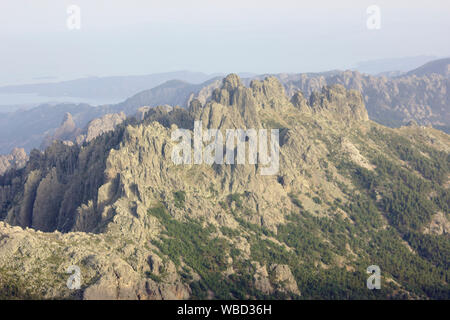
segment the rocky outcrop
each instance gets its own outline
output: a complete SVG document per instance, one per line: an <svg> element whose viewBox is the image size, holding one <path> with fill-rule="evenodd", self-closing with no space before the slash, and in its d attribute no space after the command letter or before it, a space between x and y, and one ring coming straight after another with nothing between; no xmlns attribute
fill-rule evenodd
<svg viewBox="0 0 450 320"><path fill-rule="evenodd" d="M157 282L149 278L142 277L142 275L151 271L144 251L134 252L135 262L130 264L125 255L119 253L126 244L120 239L111 240L111 234L95 235L84 233L76 233L62 234L58 232L48 233L17 227L12 227L0 221L0 288L4 289L7 284L15 293L18 298L35 298L84 299L90 300L105 299L132 299L137 300L172 299L188 299L190 291L189 287L182 283L175 273L170 277ZM80 268L80 288L69 289L67 283L71 274L66 271L71 266L76 266ZM13 278L6 270L14 270L16 267L21 273L21 277ZM33 260L15 260L20 255L33 256ZM9 292L2 291L0 297Z"/></svg>
<svg viewBox="0 0 450 320"><path fill-rule="evenodd" d="M272 77L252 82L248 87L235 75L228 75L206 103L193 98L189 110L177 107L142 108L139 118L129 118L109 131L82 145L69 146L57 141L43 152L34 151L24 169L11 172L0 178L0 216L10 225L0 224L0 276L9 279L23 270L38 272L38 277L29 272L24 280L31 281L30 289L42 297L68 297L86 299L274 298L296 298L312 292L311 283L317 284L326 293L334 284L315 282L308 278L317 273L334 276L328 281L338 281L340 288L348 284L343 272L360 268L362 262L357 257L369 257L374 248L362 242L367 233L376 238L384 230L386 217L377 208L368 191L351 175L357 172L366 179L377 177L374 162L381 158L396 164L419 179L420 174L408 167L398 154L384 150L387 140L380 139L384 135L402 142L413 141L417 149L431 158L450 148L450 137L431 128L413 127L391 130L368 121L361 94L338 85L324 88L306 99L298 92L290 99L281 83ZM274 175L259 175L262 164L176 164L172 159L172 151L178 142L171 139L174 130L181 128L192 134L194 120L200 120L203 129L280 129L280 167ZM77 291L66 290L64 271L68 265L77 265L83 270L83 287ZM383 181L382 187L372 192L378 196L391 194L389 181ZM392 241L403 249L402 238L397 234ZM354 271L350 281L359 281L361 275ZM441 192L439 184L428 183ZM363 290L357 294L371 294ZM384 249L374 242L378 250Z"/></svg>
<svg viewBox="0 0 450 320"><path fill-rule="evenodd" d="M286 265L282 265L276 264L270 267L270 271L273 275L275 283L279 285L281 285L282 289L286 290L293 293L297 295L301 295L294 277L291 272L290 267Z"/></svg>
<svg viewBox="0 0 450 320"><path fill-rule="evenodd" d="M298 92L295 92L291 99L291 103L302 112L305 113L309 113L312 111L308 104L307 99L304 97L302 92L300 91L296 91Z"/></svg>
<svg viewBox="0 0 450 320"><path fill-rule="evenodd" d="M22 148L14 148L10 155L0 155L0 175L1 175L10 169L19 169L25 166L28 157L24 149Z"/></svg>
<svg viewBox="0 0 450 320"><path fill-rule="evenodd" d="M262 81L253 81L249 87L244 86L239 78L232 74L224 79L222 87L215 90L210 101L203 106L199 101L191 103L190 113L180 108L156 108L143 112L143 123L133 126L122 125L109 135L103 134L97 144L91 143L85 148L55 144L43 154L36 153L21 176L24 186L30 186L21 190L23 200L14 203L11 194L4 192L3 204L7 204L2 213L9 223L46 231L96 231L121 210L125 212L131 210L139 216L139 211L153 201L165 201L174 189L191 190L203 195L209 191L203 188L198 189L199 185L217 185L216 190L223 194L248 191L245 201L252 215L245 217L248 221L272 230L285 219L279 208L290 210L292 204L286 203L287 193L305 186L302 170L315 171L320 157L327 153L324 145L310 143L307 138L310 134L306 128L287 122L286 115L302 114L310 109L320 118L326 118L335 122L333 126L361 125L368 120L361 97L357 92L345 90L342 86L327 87L320 93L314 93L310 99L310 105L298 94L294 106L288 99L283 87L278 80L270 77ZM217 128L221 130L236 128L278 128L282 131L280 156L283 163L278 174L283 183L277 183L274 177L268 179L260 175L257 166L248 164L238 167L228 165L213 169L207 166L196 168L203 173L196 179L189 178L178 172L172 161L170 149L173 145L170 132L177 127L192 129L194 119L201 120L205 128ZM107 116L89 132L104 132L99 127L106 122L109 129L113 129L115 121L120 122L123 116ZM206 215L214 222L215 203L200 205ZM186 203L186 210L198 213L198 204ZM296 160L299 156L303 159L300 165Z"/></svg>
<svg viewBox="0 0 450 320"><path fill-rule="evenodd" d="M41 147L44 149L49 146L55 141L61 141L70 146L75 143L80 145L85 142L89 142L102 134L112 131L118 125L126 119L125 113L121 112L116 114L107 114L99 118L94 119L88 123L84 129L78 128L75 123L70 113L66 113L61 125L53 134L46 137Z"/></svg>
<svg viewBox="0 0 450 320"><path fill-rule="evenodd" d="M323 88L321 93L313 92L310 98L310 105L312 110L317 113L321 113L324 117L329 117L333 119L349 120L364 121L368 121L369 119L367 111L364 105L363 99L360 93L354 90L346 90L344 86L340 85L335 85Z"/></svg>
<svg viewBox="0 0 450 320"><path fill-rule="evenodd" d="M52 144L54 140L60 141L64 141L71 144L75 138L80 134L82 130L76 126L72 116L70 113L65 113L64 117L60 126L55 131L52 135L48 135L44 140L41 146L42 149L44 149Z"/></svg>
<svg viewBox="0 0 450 320"><path fill-rule="evenodd" d="M443 59L432 62L409 73L396 77L374 76L360 73L356 71L340 71L316 74L276 75L284 85L289 95L293 96L299 90L307 96L316 91L320 92L323 87L338 84L343 85L347 90L351 89L359 91L362 95L370 119L388 126L398 127L413 119L421 125L431 125L450 133L450 112L448 106L450 102L448 68L449 68L448 59Z"/></svg>
<svg viewBox="0 0 450 320"><path fill-rule="evenodd" d="M104 133L114 130L115 127L123 122L126 118L125 114L123 112L116 114L107 114L99 118L93 120L89 122L89 123L83 131L83 133L79 134L75 139L76 143L81 144L84 142L89 142Z"/></svg>
<svg viewBox="0 0 450 320"><path fill-rule="evenodd" d="M427 234L445 235L449 235L450 233L450 221L445 213L441 212L438 212L433 216L430 224L424 229L424 233Z"/></svg>

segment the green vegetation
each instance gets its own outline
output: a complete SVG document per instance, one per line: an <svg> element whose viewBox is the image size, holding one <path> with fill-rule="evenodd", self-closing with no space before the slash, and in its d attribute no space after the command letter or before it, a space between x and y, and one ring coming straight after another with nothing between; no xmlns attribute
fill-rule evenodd
<svg viewBox="0 0 450 320"><path fill-rule="evenodd" d="M27 286L25 282L18 277L10 275L5 269L0 269L0 300L7 300L14 299L23 300L38 299L38 295L30 291L29 287Z"/></svg>
<svg viewBox="0 0 450 320"><path fill-rule="evenodd" d="M220 230L224 236L232 238L240 235L240 232L237 230L224 226L223 226L219 228L221 229Z"/></svg>
<svg viewBox="0 0 450 320"><path fill-rule="evenodd" d="M147 278L151 279L156 282L159 283L162 281L162 278L159 276L148 271L146 271L145 274Z"/></svg>
<svg viewBox="0 0 450 320"><path fill-rule="evenodd" d="M177 191L173 193L174 197L174 202L176 207L180 209L184 208L185 206L185 201L186 195L185 191Z"/></svg>
<svg viewBox="0 0 450 320"><path fill-rule="evenodd" d="M233 194L228 195L227 200L230 205L234 202L236 207L236 208L240 209L243 208L243 203L241 198L242 196L242 194L235 193Z"/></svg>
<svg viewBox="0 0 450 320"><path fill-rule="evenodd" d="M292 193L290 193L288 194L293 204L297 206L298 208L303 209L303 205L296 195Z"/></svg>
<svg viewBox="0 0 450 320"><path fill-rule="evenodd" d="M213 291L216 298L225 299L235 298L240 299L246 298L248 294L259 294L251 288L251 276L246 270L235 266L239 270L238 274L231 277L223 277L222 272L226 270L227 264L226 260L227 254L236 256L238 253L232 249L228 241L222 238L214 237L212 233L214 229L210 226L203 228L198 222L191 220L181 222L174 219L169 215L162 205L149 209L148 213L156 217L165 228L161 240L153 242L165 256L168 256L179 268L182 261L200 275L201 281L190 283L193 294L193 298L201 299L206 297L208 289Z"/></svg>
<svg viewBox="0 0 450 320"><path fill-rule="evenodd" d="M446 181L448 172L450 171L450 154L432 149L424 144L413 146L411 142L405 138L397 134L388 134L374 127L371 132L371 137L377 141L386 145L386 149L392 152L402 160L408 162L412 169L417 171L426 179L438 183L440 185Z"/></svg>
<svg viewBox="0 0 450 320"><path fill-rule="evenodd" d="M447 236L427 235L422 234L423 227L430 223L432 215L439 211L448 209L449 192L440 186L449 172L447 155L437 152L428 152L429 157L425 157L401 137L382 135L378 131L374 136L380 144L386 143L396 156L407 162L408 166L413 167L420 175L414 174L385 156L378 155L369 155L376 170L371 171L348 162L341 162L338 169L349 174L356 184L367 195L351 196L351 201L347 206L335 203L349 213L355 224L351 231L361 234L361 241L354 241L354 246L363 249L366 261L376 261L383 271L404 285L405 289L416 294L441 299L448 299L450 295L448 285L450 278L448 267L450 260L450 246ZM392 227L388 226L383 230L380 219L376 218L383 215ZM438 190L431 197L432 192ZM407 246L411 247L412 251Z"/></svg>

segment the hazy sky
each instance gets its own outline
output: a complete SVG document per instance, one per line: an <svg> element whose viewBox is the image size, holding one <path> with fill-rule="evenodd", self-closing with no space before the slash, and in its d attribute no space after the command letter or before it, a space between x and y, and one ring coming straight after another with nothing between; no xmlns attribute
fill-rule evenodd
<svg viewBox="0 0 450 320"><path fill-rule="evenodd" d="M308 1L294 0L160 0L0 0L0 84L37 81L41 78L68 79L93 75L97 76L141 74L180 70L189 70L209 73L247 72L262 73L319 71L348 68L363 60L423 55L450 56L450 0L417 1L413 0L312 0ZM68 30L66 23L68 17L67 6L77 4L81 10L81 30ZM369 30L365 24L369 16L365 11L369 5L378 5L381 11L381 29Z"/></svg>

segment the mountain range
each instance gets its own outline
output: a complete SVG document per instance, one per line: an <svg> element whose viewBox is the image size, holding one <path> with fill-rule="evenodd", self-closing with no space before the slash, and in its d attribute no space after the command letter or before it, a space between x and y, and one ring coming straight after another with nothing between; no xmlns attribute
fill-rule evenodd
<svg viewBox="0 0 450 320"><path fill-rule="evenodd" d="M17 94L21 93L30 94L36 94L49 97L60 97L64 96L84 98L93 98L124 99L142 91L162 84L165 82L175 79L192 83L201 83L215 77L220 76L220 74L212 74L210 75L198 72L183 71L169 72L145 75L127 76L99 77L90 77L67 81L17 85L0 86L0 94Z"/></svg>
<svg viewBox="0 0 450 320"><path fill-rule="evenodd" d="M288 95L292 96L295 91L300 90L307 96L326 85L341 84L347 88L357 90L362 93L370 118L378 123L392 127L397 127L414 120L420 125L430 125L446 132L450 132L449 87L449 74L450 58L433 61L399 76L391 77L362 74L356 71L333 71L321 73L291 74L274 74L284 86ZM42 145L43 141L53 135L67 113L71 114L76 125L81 130L92 120L106 114L123 112L127 115L134 115L142 106L178 105L186 109L194 97L203 102L210 98L213 89L220 85L220 76L198 84L194 84L179 80L171 80L153 88L139 92L120 103L95 107L85 104L46 104L30 109L0 114L0 154L8 154L15 148L22 148L27 152ZM243 78L244 83L248 84L253 79L262 79L268 75ZM198 75L197 80L207 76ZM164 76L169 77L170 73Z"/></svg>
<svg viewBox="0 0 450 320"><path fill-rule="evenodd" d="M382 95L382 101L404 98L403 89L424 90L411 100L427 97L430 101L428 86L417 84L430 81L443 87L431 87L434 93L443 91L449 80L438 74L388 79L338 71L323 75L281 75L243 80L234 74L199 87L175 81L136 95L119 106L104 107L109 114L122 111L129 116L102 120L108 127L92 125L92 139L86 139L89 130L77 130L89 117L75 111L65 115L62 128L43 151L33 150L23 168L12 168L0 176L0 294L2 298L87 299L425 299L449 299L450 229L450 136L442 131L412 121L398 128L390 128L370 119L371 114L383 116L368 107L376 104L368 94ZM224 134L227 129L279 130L279 171L272 175L260 175L261 164L175 164L171 156L176 143L171 136L176 129L194 130L194 121L199 121L203 129L217 129ZM369 290L366 285L368 266L380 266L382 279L381 290ZM69 266L78 266L82 276L81 288L72 290L66 286ZM180 106L154 106L147 101L164 96ZM388 115L405 113L388 104ZM438 108L425 120L433 121ZM363 91L347 88L360 84ZM378 90L384 82L387 92ZM368 84L373 82L375 89L369 91ZM436 104L441 103L442 96L438 95Z"/></svg>

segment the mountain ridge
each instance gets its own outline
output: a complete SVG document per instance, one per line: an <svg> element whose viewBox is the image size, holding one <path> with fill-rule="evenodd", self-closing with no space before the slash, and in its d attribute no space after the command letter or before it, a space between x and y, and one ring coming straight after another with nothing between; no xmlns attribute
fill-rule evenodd
<svg viewBox="0 0 450 320"><path fill-rule="evenodd" d="M289 95L293 95L295 91L300 90L308 97L312 91L320 91L323 86L339 83L350 89L362 90L365 103L369 112L369 117L379 123L393 127L398 127L413 120L422 125L431 125L446 132L450 132L450 111L447 106L450 102L449 87L449 79L442 75L434 74L429 74L419 77L411 75L403 75L399 77L369 76L355 71L335 71L320 73L292 74L279 74L275 75L283 84ZM32 149L40 146L45 137L52 134L60 125L61 120L66 112L70 112L79 128L86 126L89 121L109 113L119 113L123 110L127 115L134 114L140 107L147 106L153 107L157 105L179 105L187 108L192 100L196 98L203 102L210 98L213 90L220 86L220 82L216 77L201 84L190 84L178 82L169 82L148 90L144 90L118 104L94 107L84 104L63 104L55 106L45 105L26 111L5 114L0 117L0 133L3 141L0 141L0 153L10 153L14 147L24 148L28 152ZM267 76L263 75L241 80L247 84L253 79L261 79Z"/></svg>
<svg viewBox="0 0 450 320"><path fill-rule="evenodd" d="M27 291L11 291L21 295L86 299L175 299L328 298L378 299L395 298L448 298L448 234L438 234L435 225L448 218L450 136L440 131L412 124L398 129L387 128L368 119L362 94L339 85L327 86L307 99L299 92L290 97L281 83L274 77L253 81L248 87L235 75L228 75L206 103L193 98L188 109L161 107L147 109L141 120L131 116L112 131L103 133L83 146L55 142L42 153L34 150L25 168L11 171L0 177L1 222L0 255L0 284L5 288L24 288L12 280L20 270L29 270L20 278L27 283ZM205 129L263 128L280 130L280 171L272 176L258 175L258 164L193 164L176 166L170 158L175 143L170 134L178 128L192 130L194 121L200 121ZM81 290L71 291L65 287L64 272L68 265L80 265L84 280ZM383 271L383 288L372 292L366 288L367 266L379 264Z"/></svg>

